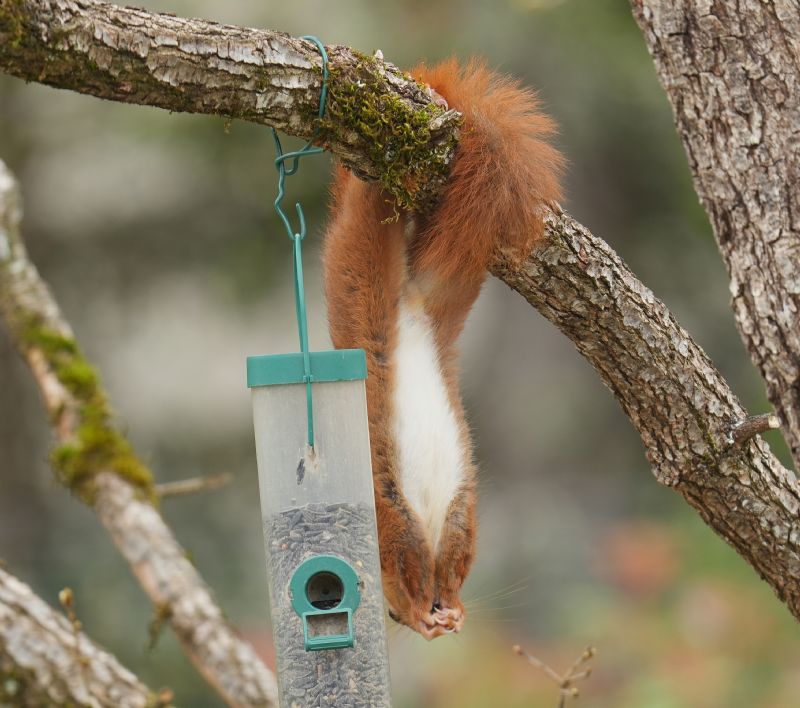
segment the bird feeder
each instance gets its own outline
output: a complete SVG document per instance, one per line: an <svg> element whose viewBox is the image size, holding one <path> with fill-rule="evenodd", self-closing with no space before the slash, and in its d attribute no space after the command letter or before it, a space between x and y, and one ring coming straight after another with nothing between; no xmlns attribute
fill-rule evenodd
<svg viewBox="0 0 800 708"><path fill-rule="evenodd" d="M281 706L390 706L389 680L365 393L366 364L363 349L306 353L313 376L313 447L309 444L305 363L303 353L249 357L247 363L248 385L251 389L273 631Z"/></svg>

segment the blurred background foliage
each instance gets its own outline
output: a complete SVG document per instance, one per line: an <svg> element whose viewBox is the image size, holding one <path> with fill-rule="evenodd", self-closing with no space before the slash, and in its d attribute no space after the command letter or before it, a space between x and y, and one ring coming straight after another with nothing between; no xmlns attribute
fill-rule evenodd
<svg viewBox="0 0 800 708"><path fill-rule="evenodd" d="M674 493L653 481L640 441L608 391L567 340L501 283L489 282L463 337L463 387L482 467L479 555L465 592L470 610L465 632L429 644L405 631L391 630L393 688L397 707L556 706L556 687L511 652L516 642L557 668L565 668L589 642L598 647L594 673L583 689L582 704L595 708L796 707L800 690L800 642L794 620L750 569ZM236 481L222 491L164 501L164 513L232 619L272 663L249 396L243 380L246 355L295 350L289 245L270 207L276 185L271 138L264 127L109 103L0 76L0 155L20 177L26 202L25 232L33 257L51 284L89 356L98 364L123 427L161 481L230 470ZM476 54L536 87L561 126L559 144L570 160L566 208L614 247L703 345L752 411L766 410L765 392L734 330L725 272L695 193L667 103L626 0L354 0L251 3L244 0L138 0L151 9L303 34L383 54L400 65ZM60 587L72 586L84 628L152 686L170 685L180 706L220 706L166 632L147 649L151 608L90 512L55 484L47 464L49 428L29 375L0 329L0 558L53 604ZM313 348L328 347L318 259L331 161L322 157L306 161L290 196L302 198L311 226L307 262ZM781 439L772 434L770 443L786 458Z"/></svg>

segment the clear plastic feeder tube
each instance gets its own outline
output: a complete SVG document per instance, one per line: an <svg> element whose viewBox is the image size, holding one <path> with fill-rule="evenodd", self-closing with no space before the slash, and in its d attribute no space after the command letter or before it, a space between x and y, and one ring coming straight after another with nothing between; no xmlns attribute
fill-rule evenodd
<svg viewBox="0 0 800 708"><path fill-rule="evenodd" d="M306 394L301 353L248 358L248 385L252 391L255 436L273 631L281 706L390 706L388 665L365 395L366 363L362 349L311 353L313 384L314 448L308 447Z"/></svg>

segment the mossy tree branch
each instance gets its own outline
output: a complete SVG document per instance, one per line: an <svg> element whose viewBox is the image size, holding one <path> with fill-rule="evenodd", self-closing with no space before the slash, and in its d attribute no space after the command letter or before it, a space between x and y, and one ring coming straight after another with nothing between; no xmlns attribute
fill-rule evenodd
<svg viewBox="0 0 800 708"><path fill-rule="evenodd" d="M126 706L130 708L152 708L166 704L112 656L99 647L64 616L35 595L29 587L0 567L0 705L24 707L53 706L87 706L94 708L105 706Z"/></svg>
<svg viewBox="0 0 800 708"><path fill-rule="evenodd" d="M174 111L210 114L268 125L323 145L361 177L380 180L402 205L419 207L431 201L445 177L456 144L459 113L442 108L427 90L394 65L341 46L328 46L330 77L325 121L317 121L322 82L322 59L314 43L274 31L243 28L86 0L0 0L0 71L28 80L116 101L154 106Z"/></svg>
<svg viewBox="0 0 800 708"><path fill-rule="evenodd" d="M153 505L153 476L135 455L126 439L116 428L97 375L81 353L70 328L51 293L29 259L19 230L22 216L18 188L6 166L0 160L0 313L39 387L57 440L53 458L60 480L95 511L161 616L168 617L171 628L199 671L230 706L277 706L276 680L258 658L251 646L242 640L225 619L212 594Z"/></svg>

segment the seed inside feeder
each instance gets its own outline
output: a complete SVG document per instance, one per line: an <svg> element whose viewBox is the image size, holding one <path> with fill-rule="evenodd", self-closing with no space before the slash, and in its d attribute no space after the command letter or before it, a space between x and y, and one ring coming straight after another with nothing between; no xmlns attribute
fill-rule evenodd
<svg viewBox="0 0 800 708"><path fill-rule="evenodd" d="M386 708L390 706L388 666L385 661L386 643L383 625L383 597L380 591L380 570L375 522L371 504L315 503L283 510L265 519L272 608L273 635L277 650L277 673L285 705L291 708L325 707L370 708ZM305 651L303 636L303 623L291 605L289 588L292 575L305 560L316 555L334 555L345 560L358 571L362 602L353 615L355 644L353 648L330 651ZM345 589L324 576L336 575L325 570L311 576L305 587L308 601L320 610L339 607ZM334 613L309 618L308 631L311 637L336 635L347 632L347 613ZM338 603L330 608L316 606L317 602L334 602Z"/></svg>

